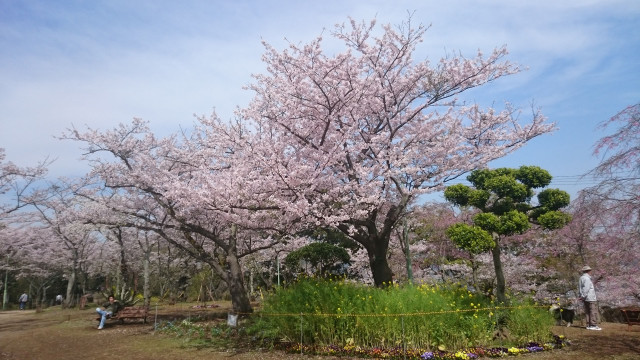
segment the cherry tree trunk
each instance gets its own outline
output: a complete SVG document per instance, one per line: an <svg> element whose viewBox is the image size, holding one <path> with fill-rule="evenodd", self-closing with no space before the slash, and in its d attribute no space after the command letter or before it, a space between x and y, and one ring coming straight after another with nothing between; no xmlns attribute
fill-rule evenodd
<svg viewBox="0 0 640 360"><path fill-rule="evenodd" d="M383 287L391 285L393 281L393 274L389 266L388 261L386 256L387 254L388 246L375 246L373 250L369 250L369 260L375 287Z"/></svg>
<svg viewBox="0 0 640 360"><path fill-rule="evenodd" d="M253 312L248 295L244 286L244 277L239 260L235 254L231 254L226 257L228 270L227 281L231 298L233 310L236 313L251 313Z"/></svg>
<svg viewBox="0 0 640 360"><path fill-rule="evenodd" d="M75 266L74 265L69 276L67 285L65 303L65 307L68 308L71 306L73 301L74 301L73 290L75 284L77 271Z"/></svg>
<svg viewBox="0 0 640 360"><path fill-rule="evenodd" d="M146 250L144 255L145 255L143 262L143 271L144 281L143 288L144 306L149 308L150 304L150 295L151 297L150 290L150 250Z"/></svg>

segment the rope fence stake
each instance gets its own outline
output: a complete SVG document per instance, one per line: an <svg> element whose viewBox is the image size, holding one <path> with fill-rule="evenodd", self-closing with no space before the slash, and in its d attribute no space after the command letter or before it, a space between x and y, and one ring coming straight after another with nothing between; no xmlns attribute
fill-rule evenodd
<svg viewBox="0 0 640 360"><path fill-rule="evenodd" d="M404 316L401 316L402 337L403 354L403 358L406 360L406 344L404 320Z"/></svg>

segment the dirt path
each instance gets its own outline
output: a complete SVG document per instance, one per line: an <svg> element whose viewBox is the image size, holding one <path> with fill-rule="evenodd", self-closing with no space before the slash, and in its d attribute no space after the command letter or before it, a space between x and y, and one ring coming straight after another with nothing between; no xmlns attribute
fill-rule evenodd
<svg viewBox="0 0 640 360"><path fill-rule="evenodd" d="M227 352L182 347L181 340L153 334L153 325L137 323L122 325L115 324L100 331L96 329L95 316L91 310L70 310L50 309L37 315L34 311L12 311L0 312L0 359L5 360L42 359L51 360L84 359L109 359L113 358L166 360L183 359L232 359L236 360L257 359L297 360L304 359L318 359L329 360L334 358L315 356L304 356L256 350L248 352L237 352L231 349ZM578 327L555 327L554 331L567 337L571 341L571 345L562 350L526 355L519 358L528 359L558 359L581 360L612 359L621 360L640 359L640 327L634 326L629 332L627 325L610 323L601 324L603 331L591 331Z"/></svg>

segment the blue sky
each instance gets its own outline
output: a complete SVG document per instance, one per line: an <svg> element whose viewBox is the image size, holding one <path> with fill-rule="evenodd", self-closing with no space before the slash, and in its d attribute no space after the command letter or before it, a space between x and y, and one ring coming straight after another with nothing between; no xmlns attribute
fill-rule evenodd
<svg viewBox="0 0 640 360"><path fill-rule="evenodd" d="M471 92L462 98L488 106L502 107L506 100L521 108L523 120L530 116L532 103L559 127L555 133L539 137L509 156L494 162L491 166L539 165L555 175L554 185L573 194L594 181L578 178L599 163L592 153L594 143L604 134L596 126L627 106L640 101L640 0L616 0L514 1L510 0L396 1L380 0L266 1L124 1L0 0L0 147L5 148L8 160L26 166L48 157L57 159L50 169L51 177L81 175L88 167L79 161L79 144L54 139L70 126L107 129L137 117L149 120L157 134L167 134L194 124L194 115L209 115L214 108L223 119L230 119L236 106L246 106L252 94L241 88L251 81L251 74L263 72L261 39L283 49L288 42L301 43L324 33L329 51L336 50L328 35L334 24L345 22L350 16L357 20L377 19L378 23L399 24L412 11L413 21L431 25L416 57L436 60L452 52L472 56L480 49L486 53L505 44L510 51L509 60L526 66L528 70Z"/></svg>

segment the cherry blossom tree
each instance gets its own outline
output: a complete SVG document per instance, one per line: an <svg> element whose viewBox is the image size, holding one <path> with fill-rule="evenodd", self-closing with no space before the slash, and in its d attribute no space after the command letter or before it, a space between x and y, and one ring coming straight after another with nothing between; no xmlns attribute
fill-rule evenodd
<svg viewBox="0 0 640 360"><path fill-rule="evenodd" d="M100 199L89 193L85 195L103 204L106 212L117 211L125 220L117 219L120 225L136 227L141 230L152 231L193 258L211 266L228 286L235 311L243 313L252 311L245 287L241 258L270 247L279 240L283 232L273 225L280 211L272 192L274 187L265 180L260 168L252 167L253 163L246 161L246 131L241 124L224 124L214 117L200 119L201 123L191 132L157 139L145 123L139 119L110 131L88 130L82 133L74 129L63 136L84 143L87 159L93 163L92 175L101 181L105 189ZM105 158L104 154L110 154L113 158Z"/></svg>
<svg viewBox="0 0 640 360"><path fill-rule="evenodd" d="M640 244L638 240L637 223L622 223L619 218L628 216L625 214L619 215L617 211L611 211L600 197L589 197L581 192L577 199L573 201L569 209L572 215L572 221L562 229L539 236L533 241L528 253L538 260L540 269L546 269L547 277L542 290L551 295L560 296L571 302L576 297L575 292L582 265L588 264L594 268L592 275L598 292L598 300L602 305L613 306L636 304L640 299L640 271L637 266L640 262L638 254Z"/></svg>
<svg viewBox="0 0 640 360"><path fill-rule="evenodd" d="M139 279L142 275L142 295L145 306L150 306L152 273L158 274L160 265L157 260L159 254L158 249L162 240L160 236L154 232L142 230L135 226L115 225L103 225L101 230L105 237L105 248L110 247L114 249L108 252L110 262L103 266L101 274L116 279L106 288L114 288L117 299L128 299L140 293L139 288ZM91 223L101 223L124 224L128 221L113 221L115 215L105 218L103 214L89 214ZM151 266L156 263L155 269Z"/></svg>
<svg viewBox="0 0 640 360"><path fill-rule="evenodd" d="M593 239L593 246L589 249L592 259L591 264L596 268L594 275L599 294L599 301L615 306L630 305L638 305L640 301L640 270L638 270L640 263L640 243L637 230L631 230L627 227L625 228L606 226L599 228ZM637 224L632 225L637 228Z"/></svg>
<svg viewBox="0 0 640 360"><path fill-rule="evenodd" d="M567 230L559 235L562 247L576 258L576 267L588 263L597 270L594 277L601 294L598 299L615 305L640 302L640 253L637 249L640 245L640 139L640 103L627 107L599 126L605 132L613 128L613 133L602 137L594 146L594 155L601 156L601 162L590 174L602 179L598 185L580 191L578 198L572 205L575 219Z"/></svg>
<svg viewBox="0 0 640 360"><path fill-rule="evenodd" d="M16 270L16 278L25 281L29 283L29 293L31 300L35 302L35 306L38 307L47 303L47 290L51 287L64 281L64 277L68 274L67 261L59 261L65 257L55 250L58 248L54 234L52 234L49 228L41 224L25 223L16 235L18 236L14 238L14 244L20 248L19 259L20 266Z"/></svg>
<svg viewBox="0 0 640 360"><path fill-rule="evenodd" d="M322 37L301 45L290 44L288 49L281 51L266 43L263 59L268 73L255 75L255 82L247 87L256 94L250 104L238 112L242 120L249 122L261 138L260 152L267 155L256 157L270 165L259 167L272 173L269 178L277 180L280 188L289 192L280 205L290 213L303 214L308 224L335 226L364 247L375 285L381 286L392 281L392 273L387 260L391 234L412 203L422 194L441 189L444 183L519 148L534 137L551 131L555 128L536 110L528 124L520 121L516 111L508 103L502 111L460 101L458 97L466 91L492 82L504 76L520 72L519 67L504 60L508 50L500 47L486 56L480 53L470 59L457 54L445 57L436 63L414 60L417 46L422 40L427 28L413 25L409 20L395 29L388 24L377 37L375 22L338 25L330 35L344 44L346 51L330 56L322 47Z"/></svg>
<svg viewBox="0 0 640 360"><path fill-rule="evenodd" d="M138 281L141 273L143 278L142 291L145 306L149 306L150 298L150 282L152 253L159 239L156 235L146 231L140 231L136 227L116 225L104 225L101 230L105 237L105 247L111 247L112 267L105 267L110 270L102 274L111 276L115 281L106 288L116 289L112 292L118 300L136 301L131 299L138 293ZM91 214L87 222L96 223L107 222L99 215Z"/></svg>
<svg viewBox="0 0 640 360"><path fill-rule="evenodd" d="M154 259L154 249L157 248L161 238L153 232L147 231L136 231L135 240L142 256L143 290L144 306L150 306L151 292L152 263Z"/></svg>
<svg viewBox="0 0 640 360"><path fill-rule="evenodd" d="M35 182L43 178L47 172L47 167L51 161L46 160L33 167L21 167L9 161L5 161L6 157L4 148L0 148L0 196L3 201L0 201L0 215L4 216L17 210L28 204L23 200L27 195L27 191L32 188Z"/></svg>
<svg viewBox="0 0 640 360"><path fill-rule="evenodd" d="M617 170L625 170L638 171L640 167L640 103L633 105L629 106L608 120L600 125L601 130L605 130L609 127L614 126L618 127L614 134L604 136L595 144L594 155L603 155L602 162L593 170L600 174L612 174Z"/></svg>
<svg viewBox="0 0 640 360"><path fill-rule="evenodd" d="M600 130L605 131L612 127L616 127L614 133L603 137L595 144L594 155L603 157L600 163L590 174L603 179L599 184L583 191L584 196L598 198L609 209L618 213L618 219L623 223L637 223L640 215L640 199L638 195L640 191L640 103L628 107L600 125Z"/></svg>
<svg viewBox="0 0 640 360"><path fill-rule="evenodd" d="M406 278L409 282L413 282L415 273L415 279L425 281L425 275L431 271L425 269L441 269L444 264L454 256L461 254L445 235L446 228L453 223L460 221L454 212L453 207L445 203L427 203L409 208L401 226L396 227L391 239L392 243L397 241L399 245L398 250L394 245L390 248L388 257L391 268L398 279L402 278L404 272L406 271ZM403 270L395 258L401 251L405 265Z"/></svg>
<svg viewBox="0 0 640 360"><path fill-rule="evenodd" d="M22 223L14 216L10 217L5 217L0 223L0 269L4 273L0 281L2 286L3 296L3 309L6 309L9 299L9 292L10 272L12 276L11 279L18 278L28 272L30 263L28 254L25 248L24 243L26 236L30 233Z"/></svg>
<svg viewBox="0 0 640 360"><path fill-rule="evenodd" d="M13 264L18 262L13 257L17 248L13 245L14 238L9 235L13 221L11 218L11 214L28 204L24 200L28 195L30 189L32 189L34 184L45 176L50 161L46 160L33 167L21 167L10 161L6 161L6 156L4 148L0 148L0 256L3 260L0 261L0 270L4 270L4 281L2 281L3 297L3 308L6 307L8 296L8 280L9 272L15 270Z"/></svg>
<svg viewBox="0 0 640 360"><path fill-rule="evenodd" d="M194 258L179 249L164 241L159 241L155 250L154 261L154 268L156 269L155 284L156 290L163 299L168 298L170 303L174 304L178 299L181 289L185 286L184 281L190 277L194 272L192 269L200 264L195 264ZM219 291L222 292L229 289L224 281L220 281L220 285L224 288Z"/></svg>
<svg viewBox="0 0 640 360"><path fill-rule="evenodd" d="M55 184L46 189L40 189L30 200L30 204L36 209L30 215L33 226L43 226L48 232L50 236L39 239L42 248L48 249L45 253L50 262L62 262L67 276L67 285L65 301L65 306L70 306L74 300L74 292L79 276L85 276L87 264L91 262L98 253L100 242L99 232L95 225L89 224L85 221L84 215L93 204L85 199L75 196L72 190L73 184L62 182L59 184Z"/></svg>
<svg viewBox="0 0 640 360"><path fill-rule="evenodd" d="M294 280L291 273L285 267L285 260L290 253L318 241L326 240L323 235L317 236L319 234L310 234L307 232L303 232L296 235L289 236L283 241L277 243L273 246L255 253L250 256L243 259L252 263L246 267L254 267L262 285L266 289L270 289L276 286L280 287L284 284ZM325 229L321 229L319 233L323 233ZM347 249L348 253L351 250Z"/></svg>

